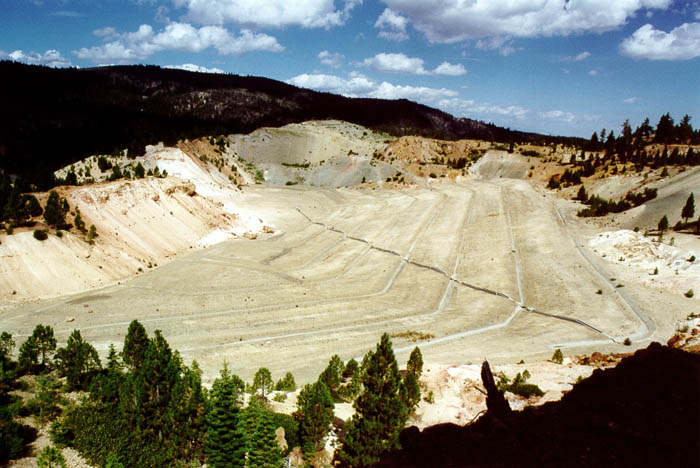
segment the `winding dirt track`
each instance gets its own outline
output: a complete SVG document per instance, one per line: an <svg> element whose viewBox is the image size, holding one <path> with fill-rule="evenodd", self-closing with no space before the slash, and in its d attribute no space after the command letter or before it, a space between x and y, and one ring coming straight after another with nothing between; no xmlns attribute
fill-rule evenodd
<svg viewBox="0 0 700 468"><path fill-rule="evenodd" d="M434 338L419 343L427 363L458 364L486 358L497 362L550 357L554 346L579 350L612 347L629 335L642 342L654 332L652 319L640 329L640 317L631 298L622 297L576 243L553 203L522 180L500 180L437 185L435 189L415 188L402 191L325 190L300 187L258 187L249 189L248 196L280 233L258 241L235 240L189 254L155 270L118 285L75 295L30 304L2 313L0 328L19 336L29 334L36 323L52 324L61 342L75 327L105 355L110 342L120 347L129 322L137 318L150 330L161 329L173 348L178 349L186 361L197 359L207 380L213 379L225 360L232 371L249 380L258 367L269 367L275 379L292 370L299 384L313 380L336 352L344 359L363 356L385 331L393 334L410 331L433 334ZM399 359L404 361L415 344L403 338L393 339ZM75 322L65 323L65 317L75 317Z"/></svg>

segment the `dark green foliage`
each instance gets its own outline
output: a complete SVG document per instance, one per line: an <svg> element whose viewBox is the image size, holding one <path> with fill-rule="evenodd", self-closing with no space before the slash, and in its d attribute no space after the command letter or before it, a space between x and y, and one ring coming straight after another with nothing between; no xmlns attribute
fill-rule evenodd
<svg viewBox="0 0 700 468"><path fill-rule="evenodd" d="M577 200L585 203L588 199L588 195L587 194L584 185L582 184L576 195L575 200Z"/></svg>
<svg viewBox="0 0 700 468"><path fill-rule="evenodd" d="M407 371L414 374L417 379L422 375L423 363L422 354L419 347L415 347L411 353L408 360L407 365Z"/></svg>
<svg viewBox="0 0 700 468"><path fill-rule="evenodd" d="M273 388L273 381L269 369L265 368L259 368L254 377L253 386L254 391L260 390L262 398L265 398L266 393Z"/></svg>
<svg viewBox="0 0 700 468"><path fill-rule="evenodd" d="M134 176L137 178L144 178L145 176L145 170L141 162L138 162L136 166L134 168Z"/></svg>
<svg viewBox="0 0 700 468"><path fill-rule="evenodd" d="M342 375L343 380L345 380L352 377L357 373L359 369L359 365L355 359L350 359L345 366Z"/></svg>
<svg viewBox="0 0 700 468"><path fill-rule="evenodd" d="M421 391L418 379L414 373L409 371L406 374L401 383L400 396L402 401L406 408L408 413L412 413L416 408L420 402L421 396Z"/></svg>
<svg viewBox="0 0 700 468"><path fill-rule="evenodd" d="M508 391L514 394L529 398L533 396L540 396L545 395L537 385L526 383L530 376L529 372L526 370L522 374L518 372L512 381L504 374L501 375L498 383L497 384L498 389L502 392Z"/></svg>
<svg viewBox="0 0 700 468"><path fill-rule="evenodd" d="M80 406L68 409L61 421L60 433L63 440L76 449L92 464L103 466L110 455L118 455L118 462L125 466L152 467L172 466L177 461L203 460L206 431L206 397L201 385L201 373L195 361L189 369L183 365L178 353L172 351L160 331L155 331L152 339L148 339L142 326L135 320L130 326L130 333L125 341L128 352L123 353L125 361L129 359L129 371L123 374L116 350L111 349L107 368L94 378L90 387L90 398Z"/></svg>
<svg viewBox="0 0 700 468"><path fill-rule="evenodd" d="M333 355L330 360L328 365L319 377L320 381L324 382L334 400L341 400L338 392L341 382L341 375L345 367L342 361L338 355Z"/></svg>
<svg viewBox="0 0 700 468"><path fill-rule="evenodd" d="M76 207L76 213L74 219L74 225L81 233L86 234L87 232L84 221L82 219L81 214L79 208Z"/></svg>
<svg viewBox="0 0 700 468"><path fill-rule="evenodd" d="M669 222L667 217L665 214L660 220L658 223L657 227L659 231L663 233L664 231L668 230L669 226Z"/></svg>
<svg viewBox="0 0 700 468"><path fill-rule="evenodd" d="M557 176L553 175L552 175L549 180L547 186L548 189L556 189L560 188L561 185L559 181Z"/></svg>
<svg viewBox="0 0 700 468"><path fill-rule="evenodd" d="M304 453L306 457L312 457L314 453L323 446L323 442L329 430L334 414L334 403L329 390L324 382L319 380L313 384L307 384L301 391L297 399L297 409L295 416L299 422L299 438Z"/></svg>
<svg viewBox="0 0 700 468"><path fill-rule="evenodd" d="M45 229L35 229L33 232L33 237L38 240L41 241L48 239L48 235Z"/></svg>
<svg viewBox="0 0 700 468"><path fill-rule="evenodd" d="M551 360L551 361L556 363L558 364L562 364L563 360L563 355L560 349L556 349L553 354Z"/></svg>
<svg viewBox="0 0 700 468"><path fill-rule="evenodd" d="M363 360L363 390L354 403L355 413L346 426L347 437L338 455L339 459L345 464L356 467L371 465L379 460L380 454L399 447L398 437L406 422L407 410L400 396L401 379L389 336L386 332L382 337L374 352L369 352Z"/></svg>
<svg viewBox="0 0 700 468"><path fill-rule="evenodd" d="M49 354L56 350L56 340L54 336L54 332L51 326L39 324L35 328L31 337L30 336L20 348L20 353L19 358L21 367L28 369L39 363L43 368L50 363L50 359Z"/></svg>
<svg viewBox="0 0 700 468"><path fill-rule="evenodd" d="M644 203L657 197L657 188L650 188L646 187L642 193L633 193L631 192L625 195L625 200L630 202L634 207L639 206Z"/></svg>
<svg viewBox="0 0 700 468"><path fill-rule="evenodd" d="M66 468L66 462L60 450L54 447L48 446L42 450L40 455L37 460L37 468Z"/></svg>
<svg viewBox="0 0 700 468"><path fill-rule="evenodd" d="M120 164L116 164L112 167L112 171L111 173L107 178L108 181L114 181L123 178L124 176L119 165Z"/></svg>
<svg viewBox="0 0 700 468"><path fill-rule="evenodd" d="M58 228L65 224L65 215L69 209L65 209L65 204L61 200L58 194L54 189L49 194L49 195L44 212L44 218L48 226Z"/></svg>
<svg viewBox="0 0 700 468"><path fill-rule="evenodd" d="M282 453L276 440L276 429L273 414L261 404L251 404L246 410L250 419L249 426L253 428L249 435L248 454L248 468L282 468L283 464Z"/></svg>
<svg viewBox="0 0 700 468"><path fill-rule="evenodd" d="M205 449L208 465L214 468L229 468L244 467L247 443L245 434L240 423L240 411L238 401L239 390L225 364L220 377L216 379L212 388L211 403L211 408L207 416L208 427Z"/></svg>
<svg viewBox="0 0 700 468"><path fill-rule="evenodd" d="M12 352L16 344L12 337L10 333L3 331L0 335L0 362L5 362L10 360Z"/></svg>
<svg viewBox="0 0 700 468"><path fill-rule="evenodd" d="M683 208L682 209L681 216L685 221L687 223L689 219L693 217L695 212L694 198L694 194L691 192Z"/></svg>
<svg viewBox="0 0 700 468"><path fill-rule="evenodd" d="M146 330L141 323L134 319L130 324L124 342L122 356L124 364L132 370L140 368L144 360L147 347L148 347L148 338Z"/></svg>
<svg viewBox="0 0 700 468"><path fill-rule="evenodd" d="M291 372L287 372L283 378L279 380L275 385L275 390L280 391L291 392L296 390L296 383L294 378Z"/></svg>
<svg viewBox="0 0 700 468"><path fill-rule="evenodd" d="M49 373L38 378L38 388L34 397L26 403L28 412L36 417L42 423L53 419L60 413L60 409L57 404L59 397L60 382Z"/></svg>
<svg viewBox="0 0 700 468"><path fill-rule="evenodd" d="M280 413L272 413L275 428L283 427L285 433L285 441L287 442L288 452L297 446L301 446L299 431L299 422L291 415Z"/></svg>
<svg viewBox="0 0 700 468"><path fill-rule="evenodd" d="M94 241L94 238L98 236L97 235L96 229L94 223L93 225L91 225L87 236L87 240L91 245Z"/></svg>
<svg viewBox="0 0 700 468"><path fill-rule="evenodd" d="M14 420L19 411L21 404L11 404L5 401L0 401L0 464L4 464L8 461L17 457L23 452L25 441L23 426Z"/></svg>
<svg viewBox="0 0 700 468"><path fill-rule="evenodd" d="M61 376L67 377L67 386L70 391L77 390L87 390L89 386L91 378L101 369L101 365L99 357L94 347L83 340L79 330L74 330L68 339L66 347L58 349L55 355L55 365Z"/></svg>
<svg viewBox="0 0 700 468"><path fill-rule="evenodd" d="M105 172L110 169L112 168L112 163L104 156L99 156L97 161L98 167L100 171Z"/></svg>

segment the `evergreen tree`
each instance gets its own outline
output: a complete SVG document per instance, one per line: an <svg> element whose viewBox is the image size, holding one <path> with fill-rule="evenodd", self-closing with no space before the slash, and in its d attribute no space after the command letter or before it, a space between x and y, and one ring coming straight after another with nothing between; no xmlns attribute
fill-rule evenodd
<svg viewBox="0 0 700 468"><path fill-rule="evenodd" d="M324 382L319 380L313 384L307 384L301 391L297 399L297 409L295 416L299 422L299 433L302 445L302 449L306 459L310 460L317 451L323 447L323 443L325 438L328 433L334 414L334 403L329 390Z"/></svg>
<svg viewBox="0 0 700 468"><path fill-rule="evenodd" d="M685 221L687 223L689 219L693 217L695 212L694 199L694 194L691 192L683 208L682 209L681 216Z"/></svg>
<svg viewBox="0 0 700 468"><path fill-rule="evenodd" d="M669 223L668 219L666 215L664 215L660 220L657 226L658 230L662 233L669 229Z"/></svg>
<svg viewBox="0 0 700 468"><path fill-rule="evenodd" d="M47 224L50 226L58 228L65 223L65 215L67 210L64 211L64 207L58 194L54 189L49 194L49 195L44 212L44 218Z"/></svg>
<svg viewBox="0 0 700 468"><path fill-rule="evenodd" d="M76 213L74 219L74 225L78 230L84 234L87 232L84 221L82 219L80 211L78 207L76 207Z"/></svg>
<svg viewBox="0 0 700 468"><path fill-rule="evenodd" d="M276 429L273 417L270 411L260 403L254 403L248 407L251 413L252 425L253 429L249 439L248 468L282 468L283 464L283 460L282 453L276 439Z"/></svg>
<svg viewBox="0 0 700 468"><path fill-rule="evenodd" d="M94 224L93 223L90 227L87 237L87 241L91 244L94 242L94 238L97 236L96 229Z"/></svg>
<svg viewBox="0 0 700 468"><path fill-rule="evenodd" d="M56 448L51 446L46 446L42 451L40 455L37 460L37 468L66 468L66 462L60 450Z"/></svg>
<svg viewBox="0 0 700 468"><path fill-rule="evenodd" d="M101 363L97 352L93 346L83 340L79 330L74 330L68 339L66 347L58 349L55 356L56 367L61 375L67 377L67 383L69 390L73 390L86 389L89 384L88 377L101 369Z"/></svg>
<svg viewBox="0 0 700 468"><path fill-rule="evenodd" d="M374 352L369 352L363 360L362 392L355 401L354 406L356 412L347 425L347 437L338 455L342 463L355 467L367 466L377 462L382 453L399 447L399 432L403 429L407 416L407 409L400 396L401 379L388 334L384 333Z"/></svg>
<svg viewBox="0 0 700 468"><path fill-rule="evenodd" d="M32 337L36 346L37 354L42 358L40 363L43 367L50 363L49 354L54 352L56 348L56 340L54 336L54 331L51 326L39 324L35 328L33 332Z"/></svg>
<svg viewBox="0 0 700 468"><path fill-rule="evenodd" d="M670 143L673 141L675 129L674 122L669 113L665 113L667 114L662 115L658 123L656 128L656 132L654 140L657 142L666 143Z"/></svg>
<svg viewBox="0 0 700 468"><path fill-rule="evenodd" d="M354 359L350 359L345 366L342 374L342 378L345 380L354 376L357 371L358 373L359 367L359 366L356 360Z"/></svg>
<svg viewBox="0 0 700 468"><path fill-rule="evenodd" d="M576 195L575 199L580 201L584 203L588 200L588 196L585 189L584 185L582 184Z"/></svg>
<svg viewBox="0 0 700 468"><path fill-rule="evenodd" d="M207 416L208 427L205 450L208 465L214 468L241 468L245 466L246 438L240 423L240 410L238 404L238 389L225 363L220 377L216 379L212 387L211 408Z"/></svg>
<svg viewBox="0 0 700 468"><path fill-rule="evenodd" d="M319 377L319 380L324 382L330 392L333 399L336 400L340 398L338 392L341 382L341 377L345 366L338 355L333 355L329 361L328 365Z"/></svg>
<svg viewBox="0 0 700 468"><path fill-rule="evenodd" d="M291 392L296 390L296 383L294 378L291 372L287 372L283 378L279 380L275 385L275 390L280 391Z"/></svg>
<svg viewBox="0 0 700 468"><path fill-rule="evenodd" d="M254 377L253 386L254 391L260 390L263 398L265 398L267 392L273 388L273 382L271 374L269 369L263 367L259 369L256 373Z"/></svg>
<svg viewBox="0 0 700 468"><path fill-rule="evenodd" d="M407 372L402 381L400 391L400 397L407 410L408 413L412 413L419 404L421 395L420 386L417 378L414 372Z"/></svg>
<svg viewBox="0 0 700 468"><path fill-rule="evenodd" d="M39 353L35 338L31 336L20 346L19 351L18 362L21 369L28 371L38 365L38 361Z"/></svg>
<svg viewBox="0 0 700 468"><path fill-rule="evenodd" d="M141 323L134 319L130 324L124 342L122 353L124 363L132 370L140 368L143 363L147 347L149 342L147 332Z"/></svg>
<svg viewBox="0 0 700 468"><path fill-rule="evenodd" d="M422 353L417 345L410 355L407 364L407 371L414 374L417 379L422 375L423 365Z"/></svg>

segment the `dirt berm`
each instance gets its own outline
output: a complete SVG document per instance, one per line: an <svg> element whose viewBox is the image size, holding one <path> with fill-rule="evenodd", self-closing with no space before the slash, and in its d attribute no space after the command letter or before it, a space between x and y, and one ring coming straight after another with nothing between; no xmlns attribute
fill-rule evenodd
<svg viewBox="0 0 700 468"><path fill-rule="evenodd" d="M387 454L377 466L382 467L511 467L516 466L561 467L565 466L598 467L700 467L700 356L653 343L648 347L621 361L617 367L605 370L597 370L559 401L513 413L500 419L487 414L471 425L442 424L426 428L421 432L415 427L405 429L401 435L402 450Z"/></svg>

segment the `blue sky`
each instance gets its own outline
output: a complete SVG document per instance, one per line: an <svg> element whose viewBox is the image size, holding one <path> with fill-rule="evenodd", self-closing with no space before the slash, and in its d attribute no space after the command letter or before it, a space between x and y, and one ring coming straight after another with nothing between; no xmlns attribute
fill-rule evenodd
<svg viewBox="0 0 700 468"><path fill-rule="evenodd" d="M0 58L59 67L141 63L209 71L269 77L304 87L352 96L410 99L441 109L458 117L469 117L520 130L588 137L601 127L618 132L625 118L635 127L647 116L654 125L662 114L669 111L677 122L685 113L694 117L694 128L700 127L700 1L656 0L45 0L4 0L0 12Z"/></svg>

